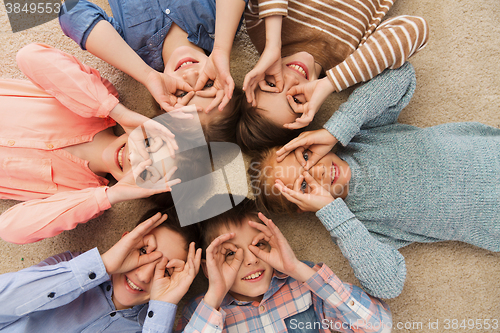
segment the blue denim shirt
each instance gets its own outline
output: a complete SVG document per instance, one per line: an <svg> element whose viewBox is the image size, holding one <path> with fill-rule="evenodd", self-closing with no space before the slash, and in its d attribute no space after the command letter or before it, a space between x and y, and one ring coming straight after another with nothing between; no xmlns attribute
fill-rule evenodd
<svg viewBox="0 0 500 333"><path fill-rule="evenodd" d="M129 309L117 311L111 299L113 289L97 247L76 257L72 253L67 252L49 258L37 265L15 272L0 275L0 332L35 332L39 333L68 332L115 332L119 333L134 332L171 332L175 318L176 305L159 301L150 301L148 305L139 305Z"/></svg>
<svg viewBox="0 0 500 333"><path fill-rule="evenodd" d="M215 0L108 0L114 17L109 17L104 10L96 5L85 0L68 0L63 3L59 16L59 22L64 33L78 43L84 50L88 36L96 24L102 20L107 20L142 59L150 66L158 71L163 71L164 65L162 57L162 49L164 40L173 22L188 34L188 40L209 53L213 50L215 34L216 7ZM243 15L239 25L241 26Z"/></svg>

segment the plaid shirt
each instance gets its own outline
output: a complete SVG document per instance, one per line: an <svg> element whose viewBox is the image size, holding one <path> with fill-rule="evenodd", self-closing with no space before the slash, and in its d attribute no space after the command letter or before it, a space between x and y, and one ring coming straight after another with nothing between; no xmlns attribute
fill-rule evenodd
<svg viewBox="0 0 500 333"><path fill-rule="evenodd" d="M392 325L391 313L387 304L380 300L369 296L360 288L347 283L342 283L338 277L324 264L319 264L313 267L317 271L308 281L301 283L286 275L275 271L269 289L264 295L261 302L241 302L236 300L228 294L224 299L218 311L206 304L203 300L203 295L199 296L188 303L184 309L177 327L177 332L284 332L311 328L318 332L330 332L330 329L343 332L390 332ZM313 322L305 322L300 320L300 315L307 311L312 305L316 318Z"/></svg>

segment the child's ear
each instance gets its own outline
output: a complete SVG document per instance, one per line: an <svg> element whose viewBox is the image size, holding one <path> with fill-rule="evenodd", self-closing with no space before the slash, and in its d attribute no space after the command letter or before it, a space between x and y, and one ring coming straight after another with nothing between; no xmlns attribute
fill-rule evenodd
<svg viewBox="0 0 500 333"><path fill-rule="evenodd" d="M208 279L208 272L206 264L206 259L202 259L201 262L201 266L204 274L207 279Z"/></svg>

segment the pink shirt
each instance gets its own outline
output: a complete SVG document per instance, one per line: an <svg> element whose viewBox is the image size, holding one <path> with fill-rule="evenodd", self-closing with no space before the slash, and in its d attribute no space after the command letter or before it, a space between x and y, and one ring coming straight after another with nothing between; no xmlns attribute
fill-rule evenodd
<svg viewBox="0 0 500 333"><path fill-rule="evenodd" d="M105 192L108 181L92 172L88 166L88 162L69 153L62 148L81 143L92 141L95 134L115 125L115 121L107 116L118 103L118 93L111 83L100 76L98 71L79 62L75 57L43 44L30 44L19 51L17 55L18 66L31 81L0 79L0 116L2 123L0 130L0 199L31 200L12 207L0 216L0 235L4 240L16 243L28 243L56 235L96 216L111 206Z"/></svg>

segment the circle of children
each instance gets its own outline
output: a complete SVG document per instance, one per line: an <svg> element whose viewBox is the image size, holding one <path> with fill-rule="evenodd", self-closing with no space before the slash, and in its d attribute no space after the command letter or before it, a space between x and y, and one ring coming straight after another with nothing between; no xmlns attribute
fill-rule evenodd
<svg viewBox="0 0 500 333"><path fill-rule="evenodd" d="M426 45L429 33L427 23L421 17L401 16L383 20L394 1L354 0L321 1L225 0L121 1L109 0L113 17L91 2L65 2L58 19L64 33L88 51L143 83L164 112L190 116L177 108L194 104L207 140L234 142L252 159L248 171L255 199L245 199L235 208L195 225L180 227L175 209L162 203L103 255L95 248L82 254L65 252L21 271L0 275L0 329L9 332L172 332L178 303L188 290L200 267L210 283L206 293L188 302L174 330L190 332L310 331L389 332L392 326L390 307L379 298L395 298L402 290L406 273L405 261L398 249L413 242L458 240L493 251L500 251L498 228L500 201L499 155L500 129L476 123L451 123L424 129L396 123L400 112L409 102L416 87L415 70L406 60ZM171 151L178 149L173 128L156 123L122 105L112 84L74 57L44 44L29 44L18 52L17 63L29 80L0 80L2 112L1 147L1 198L23 201L1 214L0 235L5 241L21 244L49 238L97 216L118 202L163 195L182 180L181 165L173 165L163 176L163 186L138 187L134 176L152 170L149 155L165 145ZM278 227L263 214L293 212L298 210L315 212L352 267L363 289L341 281L328 266L299 261ZM245 77L242 90L234 87L229 60L234 37L244 20L249 37L261 56L255 66ZM320 130L304 131L328 95L361 83ZM145 125L154 145L134 147L142 159L133 164L133 129ZM119 123L126 133L116 137L112 128ZM108 188L107 174L118 181ZM456 177L477 181L455 182Z"/></svg>

